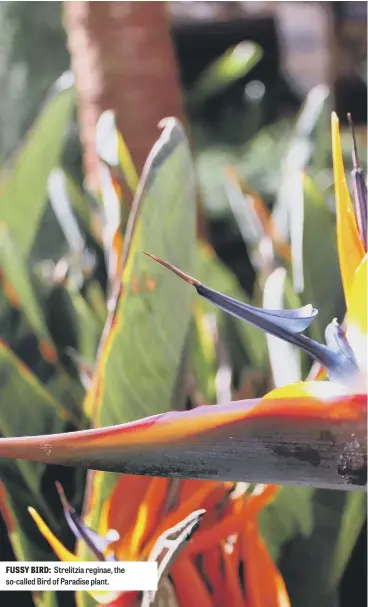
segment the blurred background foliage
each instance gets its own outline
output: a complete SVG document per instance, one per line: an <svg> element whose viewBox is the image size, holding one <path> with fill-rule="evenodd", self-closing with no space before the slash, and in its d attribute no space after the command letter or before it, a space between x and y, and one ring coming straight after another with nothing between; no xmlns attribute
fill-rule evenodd
<svg viewBox="0 0 368 607"><path fill-rule="evenodd" d="M324 328L333 317L344 318L344 305L336 253L329 121L332 107L347 107L357 119L358 142L365 160L366 137L359 127L366 119L360 103L364 94L364 57L356 47L349 50L360 63L331 82L294 82L284 67L282 29L269 11L242 22L234 5L251 3L197 3L226 5L233 17L215 14L189 19L179 1L172 8L172 31L185 97L199 187L209 244L192 245L198 276L218 290L262 306L267 285L275 269L283 268L267 307L294 307L310 302L322 311L313 327L314 337L322 341ZM91 421L91 411L82 405L107 313L106 301L110 282L103 227L107 222L124 235L127 207L116 224L116 201L111 192L111 175L123 184L122 197L134 180L125 156L113 167L97 195L85 186L74 90L68 70L70 60L59 2L2 2L0 6L0 88L7 93L0 95L0 222L1 278L0 311L2 401L0 417L0 432L5 435L24 434L24 411L31 411L25 431L30 435L86 427ZM276 501L262 515L262 529L272 555L278 560L294 605L350 605L352 588L364 600L364 537L365 501L361 496L285 487ZM179 402L183 408L201 402L215 403L229 398L258 396L283 380L266 339L253 328L206 307L201 301L176 340L175 357L164 381L155 386L156 401L145 415ZM53 486L54 479L61 480L79 511L82 505L84 473L47 467L1 462L0 473L17 525L9 535L16 558L53 558L23 508L33 504L71 548L73 540L61 520L60 507ZM105 423L115 423L124 417L107 393L102 415ZM289 350L290 370L305 378L311 366L308 361ZM142 217L144 249L151 250L150 221L160 222L148 213ZM328 3L337 29L350 21L335 5L360 3ZM157 177L157 191L163 193L170 183L169 168ZM261 218L270 212L278 237L270 237ZM346 131L343 138L346 166L351 166L351 139ZM1 529L0 556L10 558L4 524ZM184 239L175 254L190 271ZM133 319L139 311L128 296L123 313ZM167 215L160 229L180 226L180 218ZM121 359L115 357L107 371L112 385ZM109 474L102 485L105 498L113 483ZM261 244L272 240L273 252L264 254ZM189 384L174 383L189 369ZM148 264L137 257L140 277ZM360 533L361 546L351 560L352 551ZM39 596L36 604L48 606L51 599ZM284 242L289 245L293 263L281 247ZM351 563L339 591L338 586L349 559ZM168 310L165 319L174 326L177 321ZM168 294L179 284L168 281ZM303 183L297 180L301 171L307 174ZM153 244L159 247L159 228ZM132 293L142 287L131 283ZM124 351L124 334L118 346ZM125 408L126 419L135 416ZM157 378L162 373L157 359Z"/></svg>

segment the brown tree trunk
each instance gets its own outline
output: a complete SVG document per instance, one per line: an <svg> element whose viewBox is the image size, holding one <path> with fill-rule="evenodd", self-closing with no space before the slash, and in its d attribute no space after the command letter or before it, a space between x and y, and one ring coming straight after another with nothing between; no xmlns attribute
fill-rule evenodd
<svg viewBox="0 0 368 607"><path fill-rule="evenodd" d="M104 2L74 1L64 3L68 39L79 102L79 118L86 176L88 186L95 188L98 181L97 158L95 148L95 129L98 118L105 109L115 110L118 126L123 135L138 170L141 171L148 152L158 137L158 123L163 117L174 116L184 119L183 102L171 37L165 2Z"/></svg>

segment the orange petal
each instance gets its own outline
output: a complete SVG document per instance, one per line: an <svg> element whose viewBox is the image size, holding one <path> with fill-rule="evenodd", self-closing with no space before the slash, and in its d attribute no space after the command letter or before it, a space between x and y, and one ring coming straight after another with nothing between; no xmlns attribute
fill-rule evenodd
<svg viewBox="0 0 368 607"><path fill-rule="evenodd" d="M168 514L162 522L157 527L154 535L144 548L144 555L148 556L157 538L167 529L173 527L195 510L201 508L204 501L208 496L216 487L216 483L212 482L204 482L196 493L193 494L192 497L185 502L179 504L178 508ZM191 542L194 541L198 534L197 532Z"/></svg>
<svg viewBox="0 0 368 607"><path fill-rule="evenodd" d="M212 599L215 607L222 607L225 601L224 594L223 569L222 562L222 555L220 551L220 547L216 547L202 554L202 565L205 578L210 586Z"/></svg>
<svg viewBox="0 0 368 607"><path fill-rule="evenodd" d="M358 267L364 256L364 249L360 239L354 210L348 189L346 179L343 162L339 129L339 121L336 114L333 111L331 119L333 163L336 205L337 236L339 255L339 259L345 295L347 297L352 284L355 271Z"/></svg>
<svg viewBox="0 0 368 607"><path fill-rule="evenodd" d="M105 607L133 607L137 604L137 600L140 592L132 591L124 592L120 594L117 598L105 604Z"/></svg>
<svg viewBox="0 0 368 607"><path fill-rule="evenodd" d="M213 607L212 598L201 576L192 561L188 558L183 558L182 556L172 565L171 574L173 580L178 601L181 607L193 607L197 605L201 607Z"/></svg>
<svg viewBox="0 0 368 607"><path fill-rule="evenodd" d="M238 532L244 522L244 511L225 517L219 522L210 528L203 531L199 530L193 539L184 550L185 556L198 554L212 549L230 536Z"/></svg>
<svg viewBox="0 0 368 607"><path fill-rule="evenodd" d="M283 579L277 568L273 562L259 533L257 524L255 519L248 519L241 536L242 551L244 564L247 602L247 607L287 607L291 607L290 602Z"/></svg>
<svg viewBox="0 0 368 607"><path fill-rule="evenodd" d="M265 485L263 489L262 493L248 497L243 508L240 512L236 512L226 516L210 528L205 530L200 529L185 550L185 555L192 555L201 553L211 549L218 544L225 540L230 536L239 532L243 525L245 520L250 517L254 519L261 509L265 507L275 496L279 489L277 485Z"/></svg>
<svg viewBox="0 0 368 607"><path fill-rule="evenodd" d="M239 570L238 563L233 559L231 554L229 554L224 548L223 552L223 556L225 573L225 579L224 583L226 590L227 603L233 607L244 607L244 599L240 582L239 575Z"/></svg>
<svg viewBox="0 0 368 607"><path fill-rule="evenodd" d="M61 561L69 561L78 562L79 560L76 555L70 552L58 539L52 532L35 509L29 507L28 510L33 519L37 526L40 532L49 544L57 556Z"/></svg>

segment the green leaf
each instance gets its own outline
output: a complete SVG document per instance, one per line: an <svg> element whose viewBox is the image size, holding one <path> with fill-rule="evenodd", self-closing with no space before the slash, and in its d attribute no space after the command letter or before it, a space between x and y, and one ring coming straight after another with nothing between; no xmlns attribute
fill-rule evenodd
<svg viewBox="0 0 368 607"><path fill-rule="evenodd" d="M290 541L296 536L308 537L312 534L314 521L313 516L312 499L316 490L310 487L289 487L283 486L280 490L277 497L268 507L261 511L260 516L260 526L262 534L267 543L271 556L275 561L279 561L282 553L282 549L285 544Z"/></svg>
<svg viewBox="0 0 368 607"><path fill-rule="evenodd" d="M319 313L311 327L311 332L319 341L324 342L324 333L327 326L335 317L342 319L343 311L343 293L338 258L335 227L333 219L327 207L322 194L310 177L304 176L304 220L302 225L303 233L302 255L303 259L302 263L304 279L303 299L317 308Z"/></svg>
<svg viewBox="0 0 368 607"><path fill-rule="evenodd" d="M235 81L243 77L258 63L262 56L262 49L255 43L244 41L234 47L230 48L226 53L209 65L206 69L199 77L188 94L189 104L193 106L200 105L209 98L220 93L231 85Z"/></svg>
<svg viewBox="0 0 368 607"><path fill-rule="evenodd" d="M195 211L194 174L188 144L177 122L165 127L153 155L149 160L149 172L140 202L128 256L122 275L123 290L119 300L100 394L100 404L95 421L100 426L131 420L168 409L171 404L171 398L190 321L193 294L191 290L141 253L148 251L171 260L190 272L194 270L195 256Z"/></svg>
<svg viewBox="0 0 368 607"><path fill-rule="evenodd" d="M317 490L313 495L310 504L312 519L312 527L309 534L299 534L289 543L281 561L281 571L286 582L292 605L300 607L333 607L340 580L366 516L366 494L352 494L348 492ZM284 509L280 509L283 519L287 517ZM294 494L291 494L290 501L294 500Z"/></svg>
<svg viewBox="0 0 368 607"><path fill-rule="evenodd" d="M59 164L65 135L74 104L74 90L64 84L65 80L60 79L56 84L52 92L14 161L13 166L0 176L0 221L6 223L14 237L17 245L23 253L27 255L31 252L47 202L47 181L50 171Z"/></svg>
<svg viewBox="0 0 368 607"><path fill-rule="evenodd" d="M30 326L41 341L46 343L49 347L54 347L44 319L42 308L37 298L33 285L31 281L31 276L24 255L21 250L15 243L8 230L5 225L0 225L0 267L4 276L11 285L15 293L19 306L22 310Z"/></svg>
<svg viewBox="0 0 368 607"><path fill-rule="evenodd" d="M332 588L336 588L341 579L357 539L365 521L367 514L367 503L366 495L362 494L349 494L346 495L344 510L341 519L339 529L335 543L328 582Z"/></svg>
<svg viewBox="0 0 368 607"><path fill-rule="evenodd" d="M7 283L11 287L15 299L10 302L13 308L17 309L19 313L17 325L9 335L9 345L16 348L20 340L33 340L35 352L32 362L32 370L45 382L48 390L72 412L76 420L80 412L83 392L76 381L69 376L61 363L59 353L64 354L61 344L54 340L46 321L50 319L50 308L47 304L47 299L36 279L29 270L22 251L16 247L5 226L0 225L0 268ZM65 305L63 309L64 317L61 316L63 299L60 295L57 299L58 313L57 323L59 332L63 337L71 332L71 325L75 325L75 330L86 336L87 329L84 325L78 326L72 317L76 312L70 304L65 317ZM88 323L88 338L97 340L96 330L89 316ZM9 309L3 322L10 319ZM78 308L81 312L81 302ZM63 290L59 286L59 293ZM39 297L45 296L41 301Z"/></svg>
<svg viewBox="0 0 368 607"><path fill-rule="evenodd" d="M60 406L38 381L11 351L4 342L0 341L0 370L1 384L0 421L0 433L4 436L10 437L30 433L34 435L62 432L69 417L68 412ZM4 486L14 522L14 529L10 536L13 547L19 560L47 560L52 557L50 552L46 552L46 545L40 542L39 534L27 511L27 506L33 506L42 514L55 523L55 519L49 509L41 490L41 480L46 466L42 464L0 459L0 479Z"/></svg>
<svg viewBox="0 0 368 607"><path fill-rule="evenodd" d="M216 383L217 363L215 337L214 333L209 325L209 320L204 311L204 302L199 300L195 303L194 316L193 333L191 347L191 362L197 389L201 397L204 397L205 402L212 404L216 402Z"/></svg>
<svg viewBox="0 0 368 607"><path fill-rule="evenodd" d="M99 370L98 402L94 418L96 427L128 421L174 408L181 408L182 403L173 401L182 367L182 358L190 325L192 305L194 294L191 288L144 255L144 250L165 258L189 271L194 273L196 232L195 225L196 210L193 167L188 143L181 126L177 121L170 119L166 124L160 138L149 156L144 170L138 207L134 205L125 241L127 246L131 235L130 246L122 277L122 292L118 301L112 329L107 341L108 347L102 354ZM118 475L92 473L94 488L92 526L96 526L102 504L108 498ZM134 218L134 229L129 233L131 226Z"/></svg>
<svg viewBox="0 0 368 607"><path fill-rule="evenodd" d="M103 327L100 320L90 307L79 291L67 284L66 291L70 299L71 306L73 307L77 347L78 352L86 361L94 364L96 357L97 348Z"/></svg>
<svg viewBox="0 0 368 607"><path fill-rule="evenodd" d="M235 334L244 355L249 360L253 367L261 369L266 367L268 359L266 341L264 333L246 322L239 320L224 313L207 302L204 302L204 309L212 314L215 313L218 319L218 325L221 333L229 336L228 329L230 327L230 333ZM203 282L211 288L233 298L249 304L248 298L241 288L236 278L216 256L212 250L206 246L200 245L198 252L199 260L198 269L195 275L197 279Z"/></svg>
<svg viewBox="0 0 368 607"><path fill-rule="evenodd" d="M332 607L334 598L357 538L366 518L366 495L362 493L354 493L316 489L305 487L285 487L281 488L276 500L260 513L260 521L261 531L272 557L278 562L290 593L291 603L302 607Z"/></svg>

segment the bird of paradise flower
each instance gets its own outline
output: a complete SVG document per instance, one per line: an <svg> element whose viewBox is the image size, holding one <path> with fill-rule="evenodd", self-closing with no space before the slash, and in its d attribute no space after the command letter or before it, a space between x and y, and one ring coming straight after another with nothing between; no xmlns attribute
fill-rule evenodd
<svg viewBox="0 0 368 607"><path fill-rule="evenodd" d="M343 165L337 115L332 115L332 131L339 259L347 307L346 331L335 320L326 328L326 344L320 344L303 334L318 312L310 305L295 311L265 310L241 303L211 289L163 260L150 256L193 286L201 296L222 309L306 351L328 374L330 382L313 381L301 382L274 390L261 399L234 402L228 405L204 406L185 412L171 412L124 425L60 435L0 440L0 456L130 473L163 476L167 479L140 479L145 495L162 490L170 477L222 480L221 484L199 483L191 496L179 500L187 509L177 512L176 525L195 508L202 507L207 513L200 528L171 568L175 589L185 604L195 596L201 596L203 605L223 604L219 598L224 577L227 596L234 597L233 605L288 605L287 595L278 571L272 563L257 530L256 515L277 490L274 485L267 486L257 495L237 497L235 481L307 484L319 487L364 489L366 485L366 407L365 364L367 325L367 194L363 175L354 153L354 208L349 195ZM63 496L65 512L78 536L87 540L92 532L95 556L104 557L107 549L110 555L149 557L149 550L167 527L168 519L147 533L149 514L159 502L141 499L134 525L121 527L113 517L106 519L119 534L119 539L105 533L102 549L96 543L100 538L75 517ZM61 558L70 558L35 511L30 511L38 526ZM250 579L255 553L269 572L270 585ZM227 517L222 513L216 527L217 506L224 501L231 514L232 525L225 524ZM106 512L114 512L120 488L119 482L106 506ZM238 572L239 561L245 565L246 584ZM126 605L127 595L120 595L114 605ZM129 549L120 538L127 538L126 529L130 529ZM208 585L204 584L200 571L208 571ZM207 505L212 486L217 498ZM192 558L196 555L203 556L200 567ZM182 491L191 484L196 481L183 481ZM235 534L236 538L231 552L229 539ZM273 589L266 604L263 593ZM217 548L205 557L207 547Z"/></svg>

